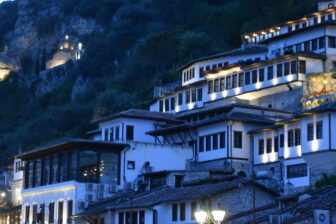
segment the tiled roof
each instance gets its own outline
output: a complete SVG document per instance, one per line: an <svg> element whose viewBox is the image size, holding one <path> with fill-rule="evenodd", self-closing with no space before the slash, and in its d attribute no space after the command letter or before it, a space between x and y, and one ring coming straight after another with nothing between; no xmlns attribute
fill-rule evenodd
<svg viewBox="0 0 336 224"><path fill-rule="evenodd" d="M237 112L232 112L230 113L224 114L209 118L195 122L186 124L188 123L173 126L153 131L147 132L147 134L153 135L157 135L174 132L177 131L182 131L202 126L204 126L215 123L225 121L233 121L251 123L256 123L270 125L270 124L274 124L274 121L263 116L249 113Z"/></svg>
<svg viewBox="0 0 336 224"><path fill-rule="evenodd" d="M162 203L167 202L191 200L199 200L211 197L221 193L235 189L247 184L251 184L252 182L248 180L235 180L235 181L215 183L213 184L204 184L200 185L177 188L173 188L168 186L164 186L160 188L142 193L136 193L120 194L119 196L108 199L102 202L100 202L90 205L88 209L84 213L78 216L92 214L108 210L124 209L135 208L146 208ZM255 185L262 188L268 190L259 185ZM268 192L276 194L271 191Z"/></svg>
<svg viewBox="0 0 336 224"><path fill-rule="evenodd" d="M42 154L40 153L52 152L61 148L74 145L99 146L104 146L119 149L121 150L128 146L128 144L111 142L101 141L88 140L84 139L78 139L67 138L60 140L51 142L47 144L39 146L29 151L24 152L18 155L17 158L19 158L23 159L27 157L31 157L32 156Z"/></svg>
<svg viewBox="0 0 336 224"><path fill-rule="evenodd" d="M110 115L102 118L96 119L92 122L97 123L98 123L116 119L122 117L130 118L145 119L152 120L165 121L177 123L179 123L182 121L177 120L175 116L175 114L169 113L156 112L152 111L137 109L131 109L129 110L123 111L116 114Z"/></svg>

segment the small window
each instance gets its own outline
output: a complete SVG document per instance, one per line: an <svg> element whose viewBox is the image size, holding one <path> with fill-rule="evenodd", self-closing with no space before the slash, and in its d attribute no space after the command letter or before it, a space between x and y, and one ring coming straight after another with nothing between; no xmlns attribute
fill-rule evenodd
<svg viewBox="0 0 336 224"><path fill-rule="evenodd" d="M186 101L185 99L186 103L185 101L186 104L190 103L190 91L186 91Z"/></svg>
<svg viewBox="0 0 336 224"><path fill-rule="evenodd" d="M324 49L325 47L325 37L320 37L319 40L319 49Z"/></svg>
<svg viewBox="0 0 336 224"><path fill-rule="evenodd" d="M283 68L283 65L281 64L277 64L277 77L282 77L283 73L283 69L282 71Z"/></svg>
<svg viewBox="0 0 336 224"><path fill-rule="evenodd" d="M238 86L241 87L244 85L244 73L239 73L239 79Z"/></svg>
<svg viewBox="0 0 336 224"><path fill-rule="evenodd" d="M170 100L170 110L175 110L175 97L171 97Z"/></svg>
<svg viewBox="0 0 336 224"><path fill-rule="evenodd" d="M219 135L220 141L220 148L225 148L225 139L226 141L225 136L225 132L221 132Z"/></svg>
<svg viewBox="0 0 336 224"><path fill-rule="evenodd" d="M245 85L249 85L250 83L250 72L245 72Z"/></svg>
<svg viewBox="0 0 336 224"><path fill-rule="evenodd" d="M312 141L314 138L314 128L313 123L309 123L308 125L307 123L307 141Z"/></svg>
<svg viewBox="0 0 336 224"><path fill-rule="evenodd" d="M172 221L177 221L178 219L178 204L174 203L172 205Z"/></svg>
<svg viewBox="0 0 336 224"><path fill-rule="evenodd" d="M302 44L300 43L298 44L296 44L296 52L301 52L302 50Z"/></svg>
<svg viewBox="0 0 336 224"><path fill-rule="evenodd" d="M134 140L134 126L130 125L126 125L126 140Z"/></svg>
<svg viewBox="0 0 336 224"><path fill-rule="evenodd" d="M266 151L267 153L271 153L272 151L272 139L271 138L267 138L266 143Z"/></svg>
<svg viewBox="0 0 336 224"><path fill-rule="evenodd" d="M218 135L216 134L215 133L212 137L212 146L213 150L217 150L218 148Z"/></svg>
<svg viewBox="0 0 336 224"><path fill-rule="evenodd" d="M303 177L307 176L307 164L296 164L298 165L293 165L287 166L287 178L294 178Z"/></svg>
<svg viewBox="0 0 336 224"><path fill-rule="evenodd" d="M136 169L135 168L135 161L127 161L127 169L132 170Z"/></svg>
<svg viewBox="0 0 336 224"><path fill-rule="evenodd" d="M290 64L291 63L287 62L285 63L284 64L284 75L286 76L290 74Z"/></svg>
<svg viewBox="0 0 336 224"><path fill-rule="evenodd" d="M234 131L234 148L242 148L242 132L238 131Z"/></svg>
<svg viewBox="0 0 336 224"><path fill-rule="evenodd" d="M198 101L202 101L202 91L203 93L202 88L199 88L197 91L197 99Z"/></svg>
<svg viewBox="0 0 336 224"><path fill-rule="evenodd" d="M312 42L312 50L315 51L318 49L318 39L313 39Z"/></svg>
<svg viewBox="0 0 336 224"><path fill-rule="evenodd" d="M120 130L119 126L116 126L115 129L116 134L115 139L118 140L119 140L119 135L120 137L119 133L119 129Z"/></svg>
<svg viewBox="0 0 336 224"><path fill-rule="evenodd" d="M231 76L227 76L226 79L226 90L227 90L231 89L232 85L231 87Z"/></svg>
<svg viewBox="0 0 336 224"><path fill-rule="evenodd" d="M183 103L183 93L182 92L178 94L178 105L182 105Z"/></svg>
<svg viewBox="0 0 336 224"><path fill-rule="evenodd" d="M258 81L258 77L257 70L253 70L255 71L252 71L252 83L257 83Z"/></svg>
<svg viewBox="0 0 336 224"><path fill-rule="evenodd" d="M199 76L202 77L204 76L204 67L200 67L199 70Z"/></svg>
<svg viewBox="0 0 336 224"><path fill-rule="evenodd" d="M280 134L280 145L279 143L281 149L282 148L284 147L284 134Z"/></svg>
<svg viewBox="0 0 336 224"><path fill-rule="evenodd" d="M218 92L219 90L219 79L215 79L217 80L214 80L214 92Z"/></svg>
<svg viewBox="0 0 336 224"><path fill-rule="evenodd" d="M105 129L104 132L104 140L107 141L108 141L109 131L109 129Z"/></svg>
<svg viewBox="0 0 336 224"><path fill-rule="evenodd" d="M331 48L336 48L336 38L334 37L329 36L328 39L328 47Z"/></svg>
<svg viewBox="0 0 336 224"><path fill-rule="evenodd" d="M110 134L109 141L113 142L114 140L114 128L112 128L114 127L110 128L110 133L109 136Z"/></svg>
<svg viewBox="0 0 336 224"><path fill-rule="evenodd" d="M274 136L274 152L278 152L279 150L279 140L277 135L275 138Z"/></svg>
<svg viewBox="0 0 336 224"><path fill-rule="evenodd" d="M225 89L225 78L220 78L220 91L224 91Z"/></svg>
<svg viewBox="0 0 336 224"><path fill-rule="evenodd" d="M205 137L206 141L206 151L210 151L211 149L211 136L210 135Z"/></svg>
<svg viewBox="0 0 336 224"><path fill-rule="evenodd" d="M159 103L159 111L162 112L163 112L163 100L160 100Z"/></svg>
<svg viewBox="0 0 336 224"><path fill-rule="evenodd" d="M269 66L267 69L267 73L268 71L267 76L268 80L274 79L273 78L274 73L273 70L273 66Z"/></svg>
<svg viewBox="0 0 336 224"><path fill-rule="evenodd" d="M185 203L180 203L180 221L185 221L185 207L186 209Z"/></svg>
<svg viewBox="0 0 336 224"><path fill-rule="evenodd" d="M292 61L291 64L291 74L296 74L297 72L297 65L296 61Z"/></svg>
<svg viewBox="0 0 336 224"><path fill-rule="evenodd" d="M323 137L323 126L322 121L318 122L317 121L316 128L316 138L318 139L322 139Z"/></svg>
<svg viewBox="0 0 336 224"><path fill-rule="evenodd" d="M204 152L204 137L200 137L199 140L199 152Z"/></svg>
<svg viewBox="0 0 336 224"><path fill-rule="evenodd" d="M288 147L290 147L294 146L294 131L292 130L288 130L288 140L287 138L288 143Z"/></svg>
<svg viewBox="0 0 336 224"><path fill-rule="evenodd" d="M196 220L195 213L197 210L197 202L191 202L191 220Z"/></svg>
<svg viewBox="0 0 336 224"><path fill-rule="evenodd" d="M304 42L304 51L310 51L310 42L308 41L306 42Z"/></svg>
<svg viewBox="0 0 336 224"><path fill-rule="evenodd" d="M298 127L296 130L295 128L295 146L297 146L301 145L301 131Z"/></svg>
<svg viewBox="0 0 336 224"><path fill-rule="evenodd" d="M302 60L300 60L299 63L299 71L298 72L302 74L305 74L306 72L306 61Z"/></svg>
<svg viewBox="0 0 336 224"><path fill-rule="evenodd" d="M237 74L234 74L232 77L232 88L236 88L238 83L237 82Z"/></svg>
<svg viewBox="0 0 336 224"><path fill-rule="evenodd" d="M196 89L193 89L192 92L192 102L196 102Z"/></svg>
<svg viewBox="0 0 336 224"><path fill-rule="evenodd" d="M167 99L169 98L165 99L165 112L169 111L170 107L169 109L169 99Z"/></svg>
<svg viewBox="0 0 336 224"><path fill-rule="evenodd" d="M264 153L264 140L263 139L259 139L258 143L259 155L265 154Z"/></svg>
<svg viewBox="0 0 336 224"><path fill-rule="evenodd" d="M264 79L264 68L260 68L262 69L259 69L259 82L260 82L264 81L265 77Z"/></svg>
<svg viewBox="0 0 336 224"><path fill-rule="evenodd" d="M209 81L208 82L208 92L209 94L213 93L213 81L211 80Z"/></svg>
<svg viewBox="0 0 336 224"><path fill-rule="evenodd" d="M183 183L184 176L180 175L175 175L175 187L177 188L182 187L182 183Z"/></svg>

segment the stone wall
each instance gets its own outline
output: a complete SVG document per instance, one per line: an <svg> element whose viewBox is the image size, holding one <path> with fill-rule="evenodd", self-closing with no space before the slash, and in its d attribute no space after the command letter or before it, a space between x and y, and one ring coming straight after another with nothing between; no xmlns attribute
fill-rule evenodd
<svg viewBox="0 0 336 224"><path fill-rule="evenodd" d="M256 173L260 171L271 171L271 173L273 168L274 170L273 174L273 178L274 178L279 181L282 181L281 174L283 172L281 167L281 163L279 162L274 162L276 163L271 163L256 165L253 168L254 172Z"/></svg>

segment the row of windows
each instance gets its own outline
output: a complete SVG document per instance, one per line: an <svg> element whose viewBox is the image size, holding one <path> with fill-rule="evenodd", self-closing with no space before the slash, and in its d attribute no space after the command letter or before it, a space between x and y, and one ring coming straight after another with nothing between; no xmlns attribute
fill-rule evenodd
<svg viewBox="0 0 336 224"><path fill-rule="evenodd" d="M259 155L265 154L264 153L272 153L272 147L273 141L272 143L272 138L267 138L266 141L266 152L265 151L264 143L264 139L259 139L258 145L259 147L258 146L259 151L258 149ZM279 140L277 136L275 137L274 138L274 152L278 152L278 150Z"/></svg>
<svg viewBox="0 0 336 224"><path fill-rule="evenodd" d="M308 125L307 123L307 141L311 141L314 140L314 125L313 123L309 123ZM322 139L323 137L323 125L322 121L320 121L316 123L316 139Z"/></svg>
<svg viewBox="0 0 336 224"><path fill-rule="evenodd" d="M304 28L310 25L310 26L320 24L318 23L323 23L327 21L332 21L333 19L333 14L331 13L327 13L329 14L321 15L321 16L320 22L317 16L314 16L310 22L308 22L296 23L295 25L291 25L287 27L288 32L291 32L295 30L300 30L298 29Z"/></svg>
<svg viewBox="0 0 336 224"><path fill-rule="evenodd" d="M200 77L203 77L205 73L206 72L212 70L214 70L218 68L224 67L229 65L229 62L223 62L225 63L220 63L204 66L206 67L200 67L199 69L199 73Z"/></svg>
<svg viewBox="0 0 336 224"><path fill-rule="evenodd" d="M183 103L188 104L192 102L201 101L203 100L203 92L202 88L197 88L199 89L186 90L188 91L178 93L177 98L177 103L178 105L182 105ZM160 100L159 103L159 111L161 112L166 111L164 112L176 110L175 109L176 104L175 97L169 97L171 98L167 98L164 100ZM183 97L184 95L185 97L185 98Z"/></svg>
<svg viewBox="0 0 336 224"><path fill-rule="evenodd" d="M109 141L111 142L120 140L120 127L118 126L114 126L116 127L111 127L107 129L104 130L104 139L105 141ZM130 125L126 125L126 140L134 140L134 126Z"/></svg>
<svg viewBox="0 0 336 224"><path fill-rule="evenodd" d="M324 49L326 45L326 38L324 37L320 37L312 40L300 43L298 43L294 45L287 46L284 48L285 54L293 53L294 52L313 51ZM328 37L328 46L331 48L335 48L335 37Z"/></svg>
<svg viewBox="0 0 336 224"><path fill-rule="evenodd" d="M307 164L296 164L298 165L293 165L287 166L287 178L294 178L303 177L307 176L308 171L307 166Z"/></svg>
<svg viewBox="0 0 336 224"><path fill-rule="evenodd" d="M124 212L119 212L118 217L118 224L145 224L145 211L141 210L140 211Z"/></svg>
<svg viewBox="0 0 336 224"><path fill-rule="evenodd" d="M300 74L301 73L306 73L306 61L300 60L297 68L297 61L293 61L282 63L276 64L276 76L274 76L274 65L268 66L269 67L264 67L243 73L236 73L228 76L213 80L208 81L208 93L210 94L214 92L218 92L238 87L242 87L244 84L247 85L265 81L265 79L270 80L276 77L280 77L285 76L292 74L296 74L298 70Z"/></svg>
<svg viewBox="0 0 336 224"><path fill-rule="evenodd" d="M57 203L57 205L54 202L50 203L46 208L45 204L42 204L38 206L37 204L30 206L25 206L25 219L24 223L29 223L30 218L32 219L32 223L44 223L48 221L48 223L52 224L57 223L63 223L63 214L65 209L64 208L64 203L65 202L61 201ZM67 201L67 222L70 223L71 221L70 217L72 216L73 212L73 202L74 201L71 200ZM55 205L56 207L58 204L57 214L55 214ZM48 211L49 217L46 217L46 209L48 209ZM57 222L55 222L55 215L57 218ZM32 214L31 212L32 209Z"/></svg>
<svg viewBox="0 0 336 224"><path fill-rule="evenodd" d="M172 220L173 222L180 221L185 221L186 219L186 204L183 202L179 203L173 203L172 206ZM196 220L195 215L196 210L197 212L197 203L195 202L191 202L190 213L191 220Z"/></svg>
<svg viewBox="0 0 336 224"><path fill-rule="evenodd" d="M270 29L272 30L268 33L263 34L250 38L248 38L248 43L257 43L264 40L274 37L279 35L280 33L279 29Z"/></svg>
<svg viewBox="0 0 336 224"><path fill-rule="evenodd" d="M183 81L185 82L190 80L194 78L195 76L195 68L192 68L184 72L183 73Z"/></svg>
<svg viewBox="0 0 336 224"><path fill-rule="evenodd" d="M225 148L225 138L226 140L225 132L219 132L221 133L216 133L211 135L203 136L202 135L199 139L199 151L201 152L214 150L221 149Z"/></svg>
<svg viewBox="0 0 336 224"><path fill-rule="evenodd" d="M295 128L297 129L292 129L288 130L287 141L288 139L288 147L298 146L301 145L301 129L299 128ZM278 153L278 144L282 149L284 146L284 134L280 134L280 140L277 136L275 137L274 138L274 151ZM307 123L307 141L311 141L314 140L314 125L313 123L309 123L308 125ZM323 137L323 125L322 121L320 121L316 123L316 139L322 139ZM272 151L272 139L267 137L266 142L266 153L271 153ZM259 139L258 144L258 149L259 155L264 154L264 141L263 139Z"/></svg>

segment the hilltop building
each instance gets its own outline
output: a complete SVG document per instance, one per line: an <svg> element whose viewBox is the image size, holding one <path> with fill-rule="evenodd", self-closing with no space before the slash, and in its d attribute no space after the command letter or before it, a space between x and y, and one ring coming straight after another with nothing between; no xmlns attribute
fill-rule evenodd
<svg viewBox="0 0 336 224"><path fill-rule="evenodd" d="M296 20L242 35L242 48L194 60L179 68L181 72L181 82L156 89L149 111L132 109L96 120L97 129L89 133L91 140L69 139L36 148L17 157L25 163L22 196L22 223L113 223L123 224L166 223L196 223L192 213L197 209L224 209L228 211L227 223L251 222L258 213L274 215L279 208L275 200L277 193L294 194L301 192L311 186L325 173L336 174L336 134L333 126L336 122L336 8L330 2L320 4L320 10ZM246 201L239 213L235 208L240 201ZM262 177L263 181L247 180ZM257 197L250 198L256 191ZM323 209L333 209L327 206Z"/></svg>

